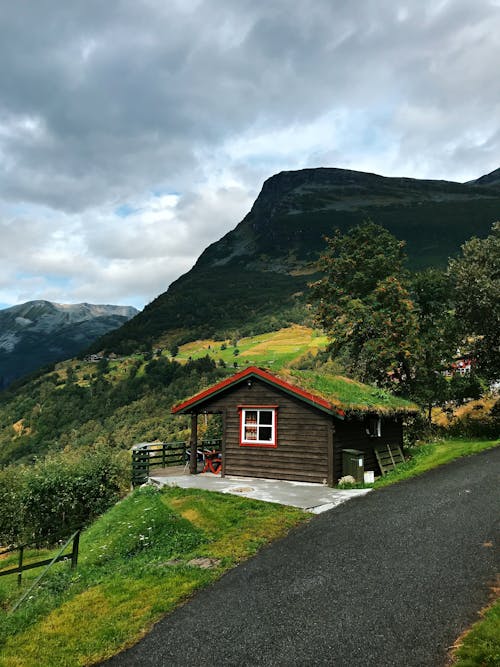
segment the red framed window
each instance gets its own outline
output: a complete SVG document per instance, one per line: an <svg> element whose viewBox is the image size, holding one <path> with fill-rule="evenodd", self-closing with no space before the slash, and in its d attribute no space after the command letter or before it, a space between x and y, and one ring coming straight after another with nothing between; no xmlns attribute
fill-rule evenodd
<svg viewBox="0 0 500 667"><path fill-rule="evenodd" d="M240 406L240 446L269 447L277 447L277 410L276 406Z"/></svg>

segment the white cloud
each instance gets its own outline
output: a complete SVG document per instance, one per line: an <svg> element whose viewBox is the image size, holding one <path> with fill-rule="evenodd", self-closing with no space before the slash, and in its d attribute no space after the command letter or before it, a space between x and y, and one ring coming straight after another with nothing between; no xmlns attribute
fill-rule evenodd
<svg viewBox="0 0 500 667"><path fill-rule="evenodd" d="M31 298L49 298L59 301L113 301L142 305L167 288L169 283L192 265L202 250L237 224L250 207L265 178L280 170L317 166L344 167L394 175L467 180L497 168L500 151L500 87L498 80L500 13L499 2L412 0L398 6L388 0L362 0L356 3L292 0L257 3L246 0L195 0L164 3L159 0L119 0L118 4L89 0L66 3L44 0L34 3L3 3L0 30L0 87L0 303L14 303Z"/></svg>

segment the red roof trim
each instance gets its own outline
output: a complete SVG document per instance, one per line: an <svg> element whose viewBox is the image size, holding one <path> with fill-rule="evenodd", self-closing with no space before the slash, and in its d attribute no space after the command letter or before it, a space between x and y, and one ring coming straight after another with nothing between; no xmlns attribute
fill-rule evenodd
<svg viewBox="0 0 500 667"><path fill-rule="evenodd" d="M201 402L205 399L211 396L249 376L256 376L266 381L275 386L279 387L292 394L322 409L335 414L341 417L345 415L344 411L336 407L323 398L315 394L310 393L277 377L269 372L255 366L251 366L220 382L172 408L172 413L179 413Z"/></svg>

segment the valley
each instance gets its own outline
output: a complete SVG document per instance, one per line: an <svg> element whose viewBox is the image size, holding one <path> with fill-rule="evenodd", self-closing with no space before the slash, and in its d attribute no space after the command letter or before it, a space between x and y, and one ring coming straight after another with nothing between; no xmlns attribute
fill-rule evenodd
<svg viewBox="0 0 500 667"><path fill-rule="evenodd" d="M157 347L155 351L89 361L80 358L57 363L52 370L18 385L14 391L5 391L0 396L0 463L30 462L33 457L70 447L76 449L96 443L107 443L122 449L144 441L185 440L188 436L188 418L174 418L170 413L171 404L242 367L262 364L274 369L314 356L326 346L326 338L317 331L303 326L294 326L280 330L240 339L234 348L234 340L218 341L206 339L185 344L179 348L177 356L173 358L168 349Z"/></svg>

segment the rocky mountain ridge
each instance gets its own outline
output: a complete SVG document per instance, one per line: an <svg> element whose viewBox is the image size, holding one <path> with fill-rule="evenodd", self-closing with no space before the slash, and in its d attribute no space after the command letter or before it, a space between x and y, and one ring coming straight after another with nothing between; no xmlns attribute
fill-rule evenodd
<svg viewBox="0 0 500 667"><path fill-rule="evenodd" d="M62 304L41 300L36 300L0 310L0 388L4 388L13 380L46 364L73 356L90 345L95 340L112 330L121 326L139 312L135 308L127 306L84 304Z"/></svg>
<svg viewBox="0 0 500 667"><path fill-rule="evenodd" d="M472 236L487 236L493 222L500 219L500 169L468 183L393 177L336 168L319 168L279 173L266 180L251 210L235 228L205 250L191 270L182 276L125 326L96 343L96 349L103 347L119 352L145 349L156 341L185 341L201 337L220 336L232 331L247 335L292 322L303 323L306 316L307 285L314 275L318 256L325 246L324 237L337 228L343 231L368 219L386 228L395 236L406 241L410 269L416 270L431 266L445 268L449 257L458 254L461 245Z"/></svg>

